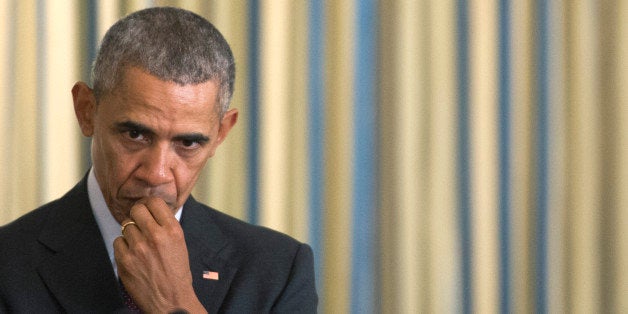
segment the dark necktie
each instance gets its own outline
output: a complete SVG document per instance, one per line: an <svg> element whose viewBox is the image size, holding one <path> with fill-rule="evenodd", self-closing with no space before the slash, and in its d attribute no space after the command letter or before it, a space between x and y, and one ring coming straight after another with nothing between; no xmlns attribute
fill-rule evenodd
<svg viewBox="0 0 628 314"><path fill-rule="evenodd" d="M121 281L120 279L119 281L120 287L122 291L122 295L126 306L131 312L136 313L142 313L141 309L135 303L131 297L126 290L124 286Z"/></svg>

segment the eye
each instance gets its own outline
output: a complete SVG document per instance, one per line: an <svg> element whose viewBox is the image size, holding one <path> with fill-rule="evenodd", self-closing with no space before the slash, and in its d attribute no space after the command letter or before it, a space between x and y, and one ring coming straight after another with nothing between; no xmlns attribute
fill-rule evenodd
<svg viewBox="0 0 628 314"><path fill-rule="evenodd" d="M182 152L191 153L196 152L207 144L209 140L206 136L195 134L190 135L184 135L177 137L175 142L178 147Z"/></svg>
<svg viewBox="0 0 628 314"><path fill-rule="evenodd" d="M181 146L187 149L192 149L197 147L201 145L200 144L198 141L189 139L184 139L180 141L181 145Z"/></svg>
<svg viewBox="0 0 628 314"><path fill-rule="evenodd" d="M188 134L182 134L175 137L173 142L182 154L194 154L202 148L209 142L209 138L203 134L192 133Z"/></svg>
<svg viewBox="0 0 628 314"><path fill-rule="evenodd" d="M138 139L141 135L141 133L137 130L132 130L128 131L128 134L131 139Z"/></svg>
<svg viewBox="0 0 628 314"><path fill-rule="evenodd" d="M141 131L140 130L130 129L132 130L127 130L125 133L127 138L133 141L138 141L138 142L142 141L146 141L147 139L146 135Z"/></svg>

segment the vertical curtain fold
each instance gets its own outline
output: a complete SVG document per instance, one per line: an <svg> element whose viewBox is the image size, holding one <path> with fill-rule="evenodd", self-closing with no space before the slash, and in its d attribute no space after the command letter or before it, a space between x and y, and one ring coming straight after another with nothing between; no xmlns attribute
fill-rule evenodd
<svg viewBox="0 0 628 314"><path fill-rule="evenodd" d="M355 3L348 1L328 1L325 12L327 30L325 40L325 111L326 127L324 131L325 142L325 182L324 193L325 213L323 218L325 222L324 258L323 283L325 289L323 293L324 303L321 307L323 312L350 313L351 277L351 231L353 227L351 219L353 205L352 198L351 172L353 168L352 162L353 158L352 141L355 135L351 121L354 101L353 58L355 43Z"/></svg>

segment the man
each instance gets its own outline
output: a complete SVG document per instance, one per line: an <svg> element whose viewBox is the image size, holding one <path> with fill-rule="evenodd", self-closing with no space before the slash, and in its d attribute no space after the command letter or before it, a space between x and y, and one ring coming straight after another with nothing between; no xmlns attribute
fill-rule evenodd
<svg viewBox="0 0 628 314"><path fill-rule="evenodd" d="M259 313L268 312L291 313L316 313L317 298L314 284L312 251L308 246L277 232L244 223L196 202L190 195L201 170L237 121L238 110L229 108L235 76L235 66L230 48L220 33L207 21L191 12L172 8L153 8L134 13L115 24L106 34L93 69L93 89L81 81L72 88L75 111L82 133L92 139L92 167L84 179L60 199L43 206L0 229L0 312L23 313L67 312L72 313L116 312L137 309L150 313L186 312L193 313Z"/></svg>

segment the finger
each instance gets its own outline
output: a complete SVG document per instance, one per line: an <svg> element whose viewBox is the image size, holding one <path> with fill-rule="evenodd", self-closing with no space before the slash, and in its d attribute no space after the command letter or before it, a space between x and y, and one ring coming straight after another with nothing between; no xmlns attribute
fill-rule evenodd
<svg viewBox="0 0 628 314"><path fill-rule="evenodd" d="M135 221L138 227L142 233L149 232L154 232L159 226L152 215L145 203L146 202L138 202L131 208L129 216Z"/></svg>
<svg viewBox="0 0 628 314"><path fill-rule="evenodd" d="M149 197L151 198L142 199L144 203L157 223L162 226L166 226L170 224L177 223L176 219L171 209L162 198Z"/></svg>
<svg viewBox="0 0 628 314"><path fill-rule="evenodd" d="M133 226L137 226L136 222L134 220L129 218L122 221L120 225L121 225L121 235L124 236L126 231L132 227Z"/></svg>
<svg viewBox="0 0 628 314"><path fill-rule="evenodd" d="M121 227L121 231L123 239L124 239L129 247L131 247L136 243L144 238L144 237L140 228L136 222L130 219L127 219L122 222Z"/></svg>
<svg viewBox="0 0 628 314"><path fill-rule="evenodd" d="M129 254L129 248L128 243L124 236L120 236L115 239L113 243L114 253L114 257L116 261L117 264L119 264L119 258L120 260L122 256Z"/></svg>
<svg viewBox="0 0 628 314"><path fill-rule="evenodd" d="M118 277L123 278L128 272L127 267L132 264L128 263L129 259L132 255L131 249L128 245L126 237L120 236L114 240L113 245L114 259L117 266L118 272Z"/></svg>

